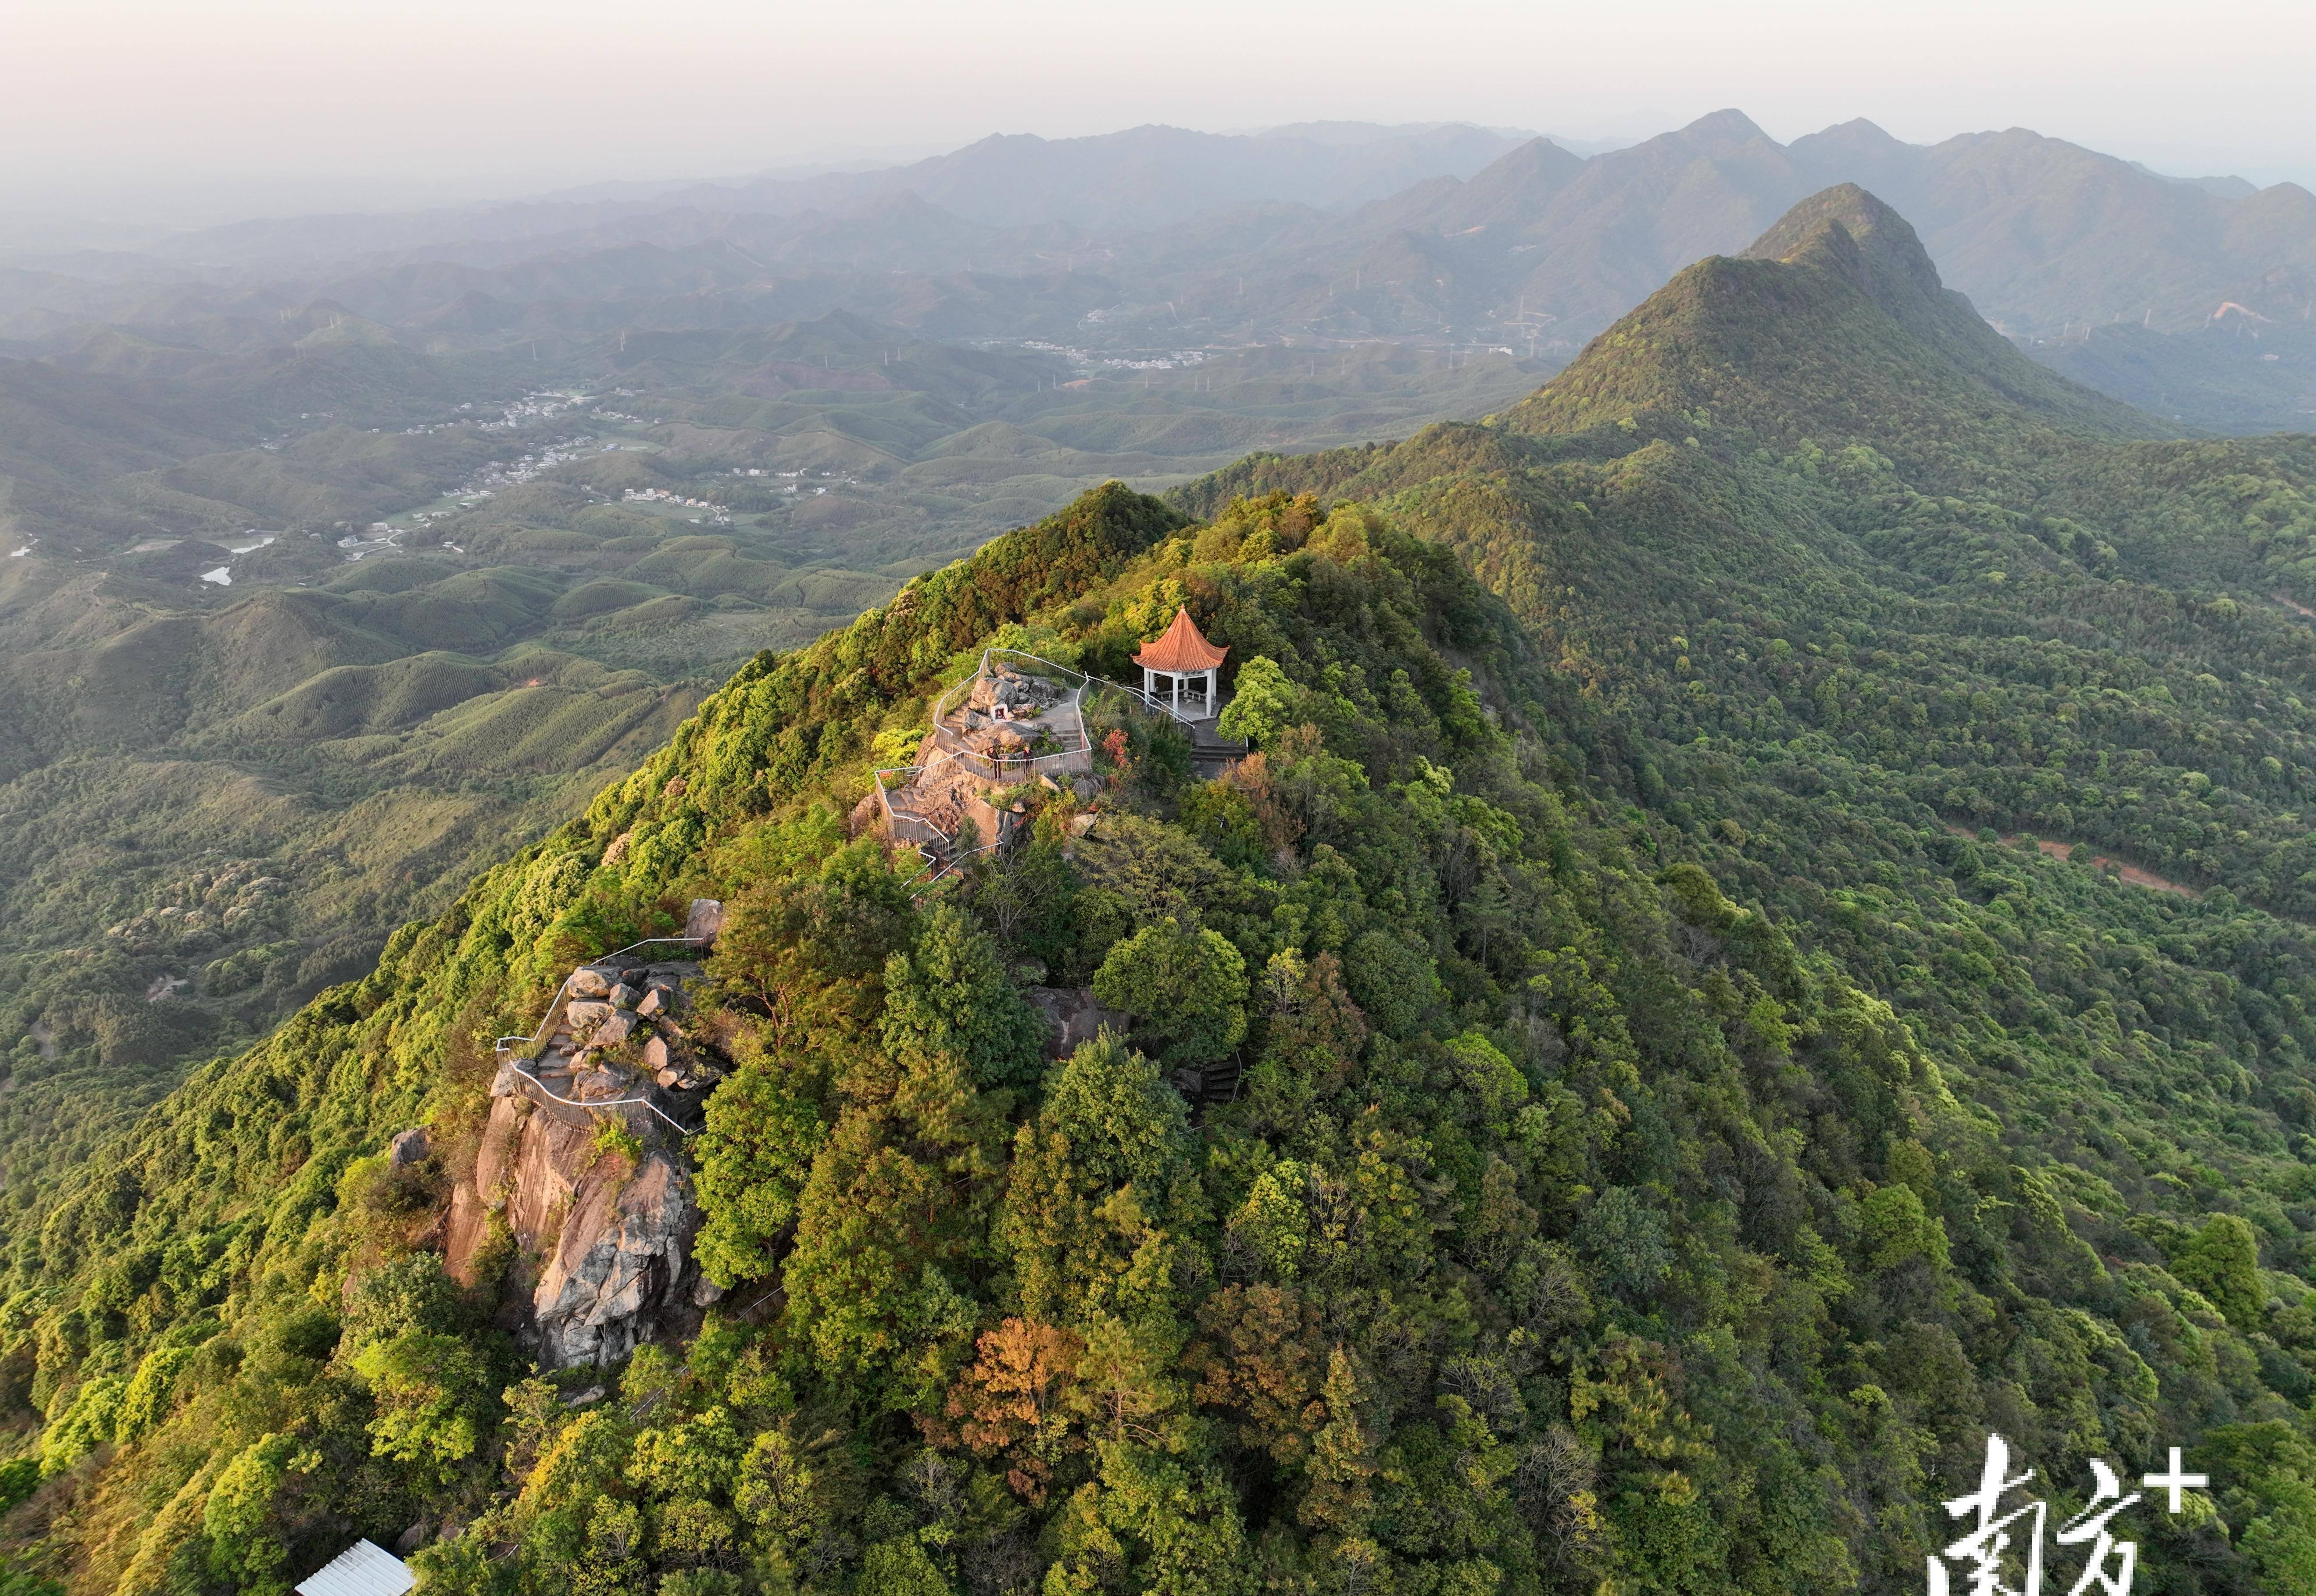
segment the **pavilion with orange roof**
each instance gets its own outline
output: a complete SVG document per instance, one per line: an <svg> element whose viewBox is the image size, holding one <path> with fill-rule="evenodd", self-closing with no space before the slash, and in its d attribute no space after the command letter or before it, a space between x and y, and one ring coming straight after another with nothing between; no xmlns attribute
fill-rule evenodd
<svg viewBox="0 0 2316 1596"><path fill-rule="evenodd" d="M1216 682L1217 673L1229 650L1210 644L1182 606L1162 637L1142 646L1135 661L1143 670L1145 692L1154 698L1160 696L1162 677L1169 684L1173 711L1179 718L1202 719L1215 717L1220 709Z"/></svg>

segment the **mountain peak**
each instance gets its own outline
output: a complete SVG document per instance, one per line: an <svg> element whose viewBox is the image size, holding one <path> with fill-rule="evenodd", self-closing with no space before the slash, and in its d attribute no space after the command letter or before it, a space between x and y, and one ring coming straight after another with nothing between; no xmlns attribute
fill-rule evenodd
<svg viewBox="0 0 2316 1596"><path fill-rule="evenodd" d="M1946 290L1914 230L1896 211L1860 186L1844 183L1801 201L1740 256L1712 256L1688 268L1590 344L1572 365L1505 416L1517 431L1563 433L1661 415L1677 437L1688 433L1697 415L1766 437L1870 440L1889 454L1943 454L1955 435L2032 426L2103 435L2151 435L2149 418L2034 364L1984 322L1963 296Z"/></svg>
<svg viewBox="0 0 2316 1596"><path fill-rule="evenodd" d="M1742 111L1734 108L1726 108L1705 115L1679 129L1678 136L1688 142L1719 147L1735 147L1759 139L1767 139L1768 135Z"/></svg>
<svg viewBox="0 0 2316 1596"><path fill-rule="evenodd" d="M1839 273L1890 314L1904 320L1944 301L1945 290L1935 264L1911 225L1892 208L1856 183L1841 183L1799 201L1739 257L1813 266Z"/></svg>

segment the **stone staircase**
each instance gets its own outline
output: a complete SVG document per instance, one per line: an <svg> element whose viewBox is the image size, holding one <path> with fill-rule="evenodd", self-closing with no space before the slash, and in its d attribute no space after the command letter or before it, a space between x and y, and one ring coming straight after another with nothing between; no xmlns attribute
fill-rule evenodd
<svg viewBox="0 0 2316 1596"><path fill-rule="evenodd" d="M1192 740L1192 759L1195 772L1200 780L1212 780L1246 754L1249 746L1242 740L1225 737L1217 731L1217 718L1183 723Z"/></svg>
<svg viewBox="0 0 2316 1596"><path fill-rule="evenodd" d="M1198 1065L1180 1067L1173 1072L1172 1083L1193 1108L1232 1101L1238 1095L1243 1070L1236 1054L1230 1058Z"/></svg>

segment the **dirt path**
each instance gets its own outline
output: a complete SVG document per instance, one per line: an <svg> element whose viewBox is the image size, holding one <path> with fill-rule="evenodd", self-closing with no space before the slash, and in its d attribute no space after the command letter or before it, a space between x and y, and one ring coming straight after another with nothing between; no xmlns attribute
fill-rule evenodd
<svg viewBox="0 0 2316 1596"><path fill-rule="evenodd" d="M2093 852L2089 859L2094 869L2104 870L2113 865L2121 880L2132 884L2194 899L2201 897L2200 890L2169 880L2142 868L2110 855ZM2087 849L2090 845L2037 837L2035 845L2043 854L2062 861L2071 860L2079 849ZM1974 839L1978 834L1974 829L1947 822L1947 829L1955 834ZM2022 834L1997 834L2002 845L2015 848Z"/></svg>

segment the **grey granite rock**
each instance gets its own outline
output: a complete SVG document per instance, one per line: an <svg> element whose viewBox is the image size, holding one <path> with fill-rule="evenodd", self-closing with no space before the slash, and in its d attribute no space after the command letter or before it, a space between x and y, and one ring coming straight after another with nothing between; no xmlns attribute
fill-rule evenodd
<svg viewBox="0 0 2316 1596"><path fill-rule="evenodd" d="M534 1319L543 1360L552 1367L611 1363L625 1356L654 1329L655 1315L681 1304L687 1244L697 1217L688 1181L673 1163L655 1152L625 1181L587 1179L573 1194L572 1206L531 1297Z"/></svg>

